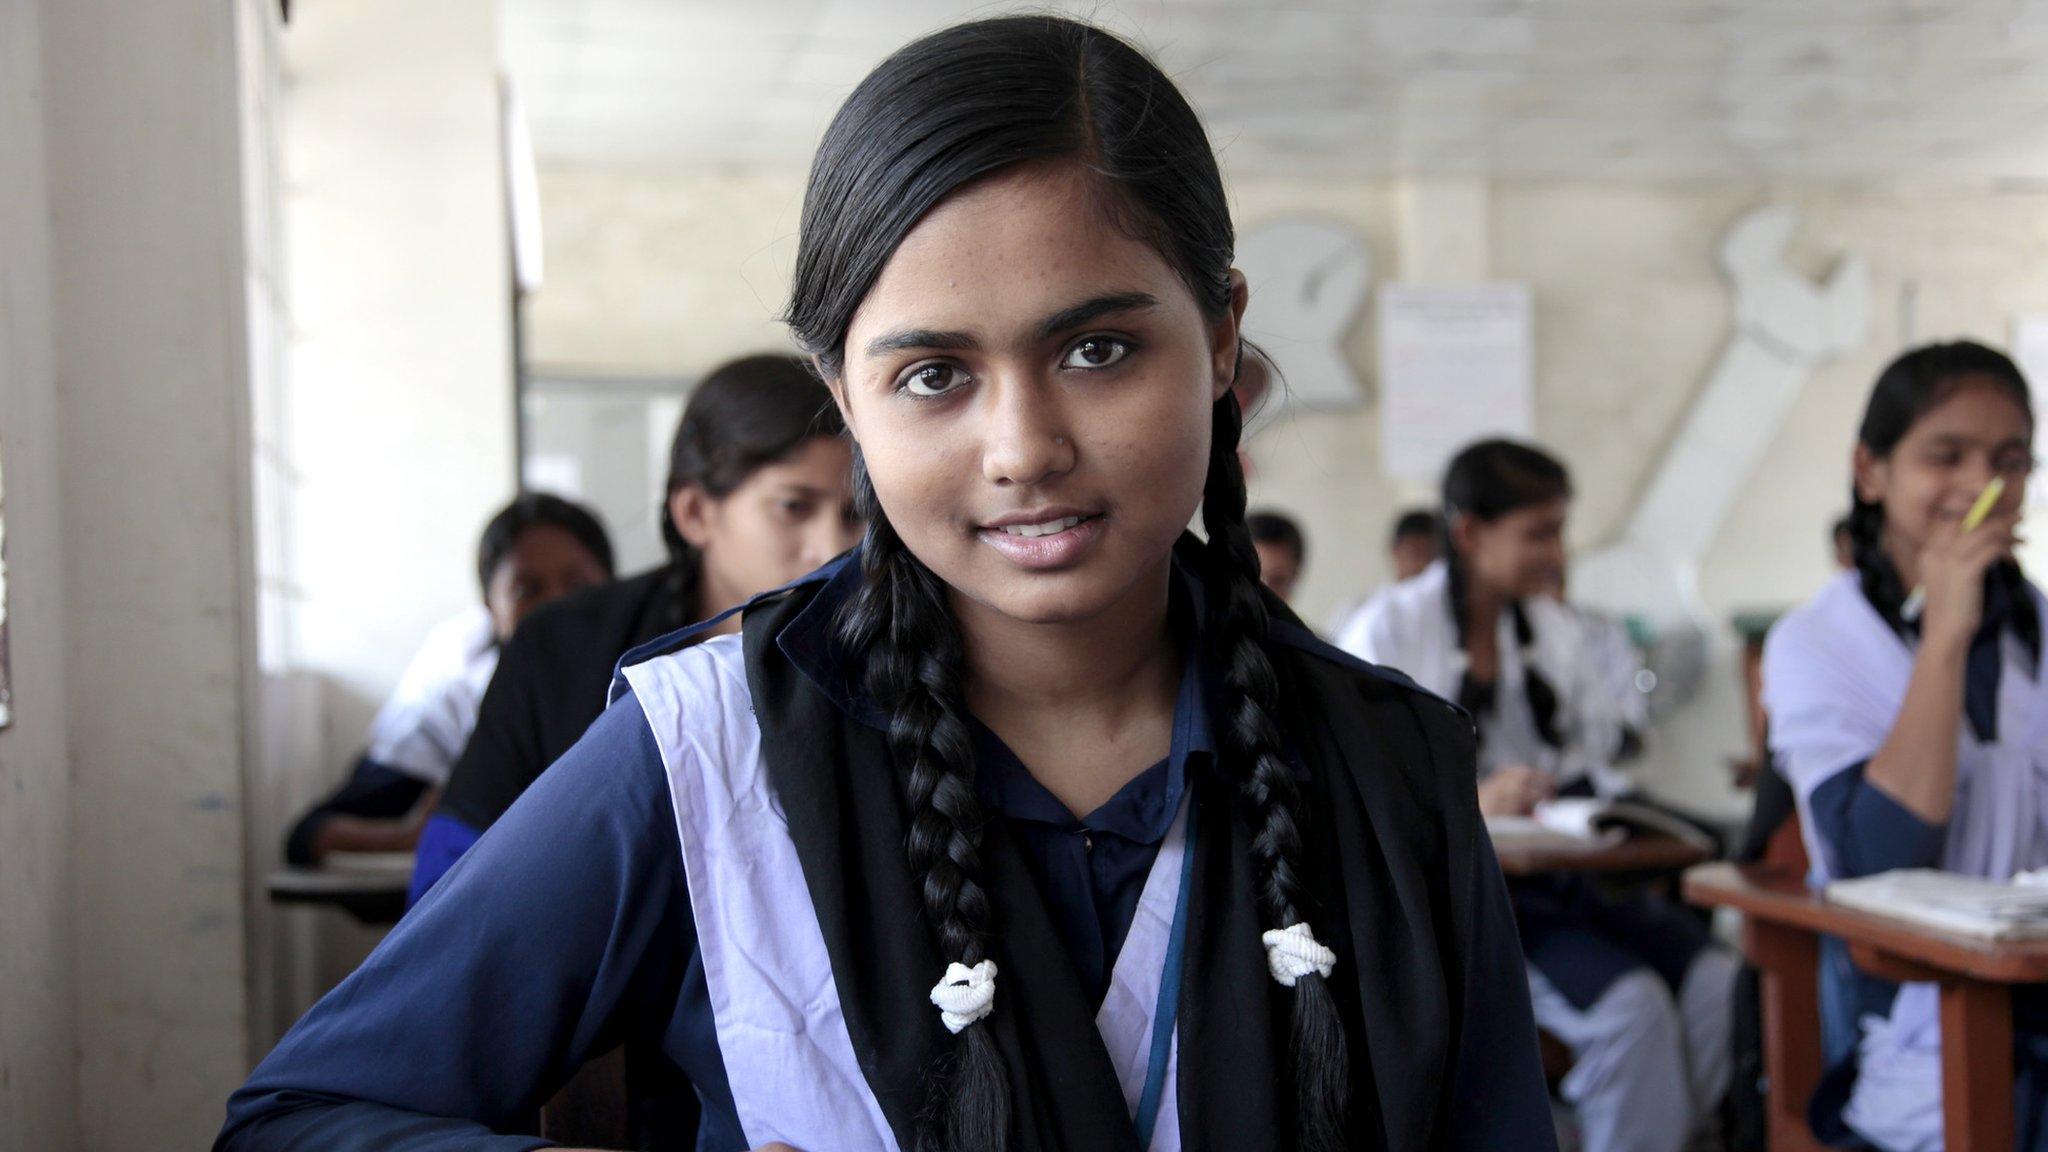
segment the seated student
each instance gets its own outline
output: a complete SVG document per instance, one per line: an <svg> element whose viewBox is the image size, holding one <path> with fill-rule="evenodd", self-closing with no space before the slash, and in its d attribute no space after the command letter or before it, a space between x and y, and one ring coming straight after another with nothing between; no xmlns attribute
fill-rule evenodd
<svg viewBox="0 0 2048 1152"><path fill-rule="evenodd" d="M618 659L632 648L791 581L825 563L858 540L858 524L849 489L850 450L828 392L801 361L786 355L755 355L728 362L708 374L691 396L672 443L662 533L671 559L656 569L564 601L525 624L508 644L438 811L431 817L419 852L410 899L415 902L551 763L569 749L603 710L605 690ZM726 621L713 632L733 631L738 621Z"/></svg>
<svg viewBox="0 0 2048 1152"><path fill-rule="evenodd" d="M1412 579L1438 558L1442 532L1438 516L1430 510L1412 509L1397 518L1389 542L1388 560L1393 584ZM1346 599L1330 617L1329 634L1338 635L1345 631L1369 596L1356 596Z"/></svg>
<svg viewBox="0 0 2048 1152"><path fill-rule="evenodd" d="M1439 559L1442 545L1442 525L1437 513L1428 509L1410 509L1397 517L1389 542L1390 568L1396 583L1414 578Z"/></svg>
<svg viewBox="0 0 2048 1152"><path fill-rule="evenodd" d="M1542 593L1559 582L1565 561L1563 533L1571 491L1564 466L1534 447L1495 439L1462 450L1447 469L1442 493L1449 544L1443 560L1369 601L1337 642L1364 658L1400 669L1473 713L1479 728L1479 808L1488 815L1525 815L1554 792L1613 795L1629 785L1611 763L1624 742L1621 718L1607 702L1606 671L1575 615ZM1660 900L1615 901L1579 877L1537 877L1510 882L1538 1024L1570 1048L1575 1060L1560 1089L1575 1108L1588 1152L1682 1149L1696 1126L1716 1112L1728 1081L1729 994L1739 963L1728 950L1713 946L1698 919Z"/></svg>
<svg viewBox="0 0 2048 1152"><path fill-rule="evenodd" d="M826 132L805 196L789 322L828 382L856 443L855 488L868 524L859 551L746 609L738 636L673 635L625 657L612 705L341 986L298 1023L232 1099L218 1149L535 1147L504 1132L589 1052L629 1034L657 1041L703 1099L697 1148L725 1152L780 1142L808 1152L1082 1152L1153 1148L1544 1152L1554 1146L1508 900L1473 798L1471 729L1444 701L1319 643L1258 585L1236 452L1242 419L1231 393L1246 299L1222 180L1199 119L1160 69L1112 34L1059 17L1022 15L947 28L894 53L855 89Z"/></svg>
<svg viewBox="0 0 2048 1152"><path fill-rule="evenodd" d="M488 521L478 548L478 576L483 600L433 629L371 724L368 747L341 788L301 817L287 836L285 855L290 864L317 864L330 852L412 850L419 839L421 822L432 809L476 721L479 703L498 663L500 646L527 613L555 598L612 578L613 550L600 520L585 508L550 494L532 493L517 498Z"/></svg>
<svg viewBox="0 0 2048 1152"><path fill-rule="evenodd" d="M1924 346L1900 356L1880 374L1864 412L1853 454L1854 567L1776 625L1766 641L1763 694L1773 758L1795 790L1814 884L1899 868L1935 868L1999 879L2048 865L2048 679L2042 671L2043 594L2023 576L2013 552L2032 459L2034 423L2027 383L2009 358L1982 345L1962 342ZM1886 1149L1925 1152L1943 1147L1940 1031L1933 985L1891 985L1860 973L1832 940L1822 951L1821 1008L1829 1071L1811 1109L1816 1131L1837 1142L1853 1133ZM2017 1149L2048 1149L2048 1002L2031 986L2015 995ZM1978 527L1965 533L1960 523L1993 477L2005 478L2004 495ZM1915 587L1924 591L1917 615L1904 609Z"/></svg>
<svg viewBox="0 0 2048 1152"><path fill-rule="evenodd" d="M1297 523L1291 518L1275 511L1253 511L1245 518L1260 562L1261 582L1284 602L1289 601L1305 566L1306 539Z"/></svg>

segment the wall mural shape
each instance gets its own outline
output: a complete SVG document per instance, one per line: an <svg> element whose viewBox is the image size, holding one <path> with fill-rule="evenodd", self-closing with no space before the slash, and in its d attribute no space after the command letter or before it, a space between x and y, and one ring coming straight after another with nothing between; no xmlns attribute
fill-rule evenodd
<svg viewBox="0 0 2048 1152"><path fill-rule="evenodd" d="M1329 410L1358 407L1365 401L1365 391L1345 351L1345 341L1362 315L1372 280L1370 255L1362 238L1343 224L1315 218L1293 218L1266 223L1239 236L1235 260L1251 287L1243 329L1277 367L1284 382L1255 415L1250 431L1271 424L1285 408Z"/></svg>
<svg viewBox="0 0 2048 1152"><path fill-rule="evenodd" d="M1724 235L1720 262L1734 284L1735 330L1652 477L1619 539L1573 563L1573 599L1647 624L1665 652L1662 661L1652 652L1660 683L1652 701L1662 713L1688 699L1705 668L1706 615L1698 594L1698 569L1734 503L1752 477L1814 368L1868 340L1871 302L1868 265L1858 254L1844 254L1824 284L1816 285L1783 261L1798 224L1798 214L1787 206L1769 206L1746 213Z"/></svg>

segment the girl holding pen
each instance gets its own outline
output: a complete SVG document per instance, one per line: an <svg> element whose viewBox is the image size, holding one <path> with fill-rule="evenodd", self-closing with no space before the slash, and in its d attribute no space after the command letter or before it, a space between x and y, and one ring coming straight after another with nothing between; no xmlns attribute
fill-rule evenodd
<svg viewBox="0 0 2048 1152"><path fill-rule="evenodd" d="M1773 629L1766 647L1763 691L1775 764L1795 788L1815 884L1899 868L1937 868L1997 879L2048 864L2048 679L2042 675L2042 597L2013 559L2034 428L2027 384L2010 358L1979 344L1962 342L1918 348L1899 357L1878 377L1853 452L1851 531L1856 564ZM1821 998L1828 1073L1810 1109L1816 1132L1833 1143L1861 1139L1898 1152L1938 1152L1942 1147L1940 1039L1935 987L1889 984L1856 971L1840 944L1828 941L1822 953ZM2022 988L2015 997L2018 1148L2048 1149L2048 999Z"/></svg>

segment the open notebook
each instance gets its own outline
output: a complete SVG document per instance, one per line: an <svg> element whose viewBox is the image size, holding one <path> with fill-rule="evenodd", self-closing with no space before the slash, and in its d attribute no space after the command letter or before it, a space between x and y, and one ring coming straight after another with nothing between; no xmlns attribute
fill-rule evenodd
<svg viewBox="0 0 2048 1152"><path fill-rule="evenodd" d="M1993 939L2048 938L2048 873L2024 873L2007 882L1929 869L1903 869L1828 884L1824 890L1825 899L1855 909L1906 920L1941 930Z"/></svg>
<svg viewBox="0 0 2048 1152"><path fill-rule="evenodd" d="M1496 846L1585 848L1616 844L1635 834L1661 833L1695 845L1710 853L1719 849L1710 836L1688 822L1654 806L1629 801L1571 797L1550 800L1538 806L1531 817L1488 817L1485 823Z"/></svg>

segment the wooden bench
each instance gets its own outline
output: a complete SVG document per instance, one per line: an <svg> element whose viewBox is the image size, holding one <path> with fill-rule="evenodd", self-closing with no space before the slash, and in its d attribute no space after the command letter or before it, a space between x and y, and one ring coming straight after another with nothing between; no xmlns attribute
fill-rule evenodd
<svg viewBox="0 0 2048 1152"><path fill-rule="evenodd" d="M1841 938L1858 968L1887 980L1936 983L1940 988L1945 1144L1947 1152L2009 1152L2013 1145L2011 984L2048 981L2048 940L1992 941L1938 931L1906 921L1832 905L1807 889L1800 871L1767 864L1740 865L1705 864L1687 871L1682 885L1686 899L1698 905L1734 908L1743 914L1743 950L1761 972L1769 1144L1772 1152L1815 1152L1823 1148L1806 1125L1806 1109L1823 1070L1817 985L1820 937Z"/></svg>

